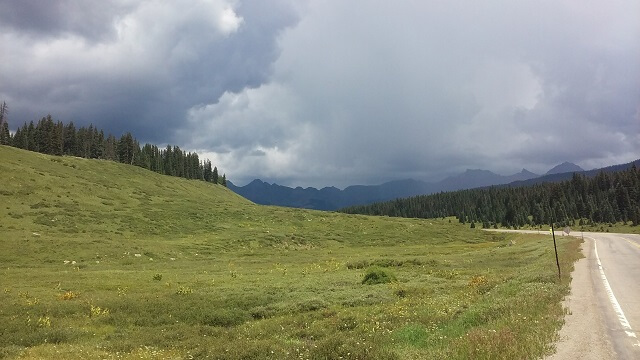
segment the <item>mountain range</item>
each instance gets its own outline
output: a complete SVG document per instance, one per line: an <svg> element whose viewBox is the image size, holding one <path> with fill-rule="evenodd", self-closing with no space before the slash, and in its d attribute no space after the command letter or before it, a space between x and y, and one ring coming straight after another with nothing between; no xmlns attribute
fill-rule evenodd
<svg viewBox="0 0 640 360"><path fill-rule="evenodd" d="M341 190L335 187L327 187L320 189L311 187L305 188L299 187L293 188L276 184L270 184L257 179L244 186L239 187L228 181L228 186L231 190L255 203L266 205L273 205L321 210L334 210L353 205L360 205L406 197L436 193L444 191L452 191L497 185L524 186L542 182L552 182L570 179L574 172L583 173L588 176L594 176L600 171L616 171L628 168L634 163L639 167L640 159L631 163L612 166L607 168L585 171L577 165L569 162L565 162L554 167L542 176L523 169L518 173L507 176L500 175L487 170L475 169L468 169L464 173L446 178L437 182L428 182L410 179L390 181L379 185L354 185Z"/></svg>

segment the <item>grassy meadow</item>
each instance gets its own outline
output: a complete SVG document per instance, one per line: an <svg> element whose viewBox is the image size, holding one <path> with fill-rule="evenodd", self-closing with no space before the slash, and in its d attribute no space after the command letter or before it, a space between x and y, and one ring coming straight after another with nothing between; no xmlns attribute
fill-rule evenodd
<svg viewBox="0 0 640 360"><path fill-rule="evenodd" d="M558 282L552 243L548 235L523 235L487 232L462 226L454 219L427 220L375 217L255 205L219 185L159 175L139 168L105 161L51 156L0 146L0 358L48 359L200 359L511 359L538 358L551 352L564 316L561 300L568 292L569 274L579 254L579 239L558 238L564 277Z"/></svg>

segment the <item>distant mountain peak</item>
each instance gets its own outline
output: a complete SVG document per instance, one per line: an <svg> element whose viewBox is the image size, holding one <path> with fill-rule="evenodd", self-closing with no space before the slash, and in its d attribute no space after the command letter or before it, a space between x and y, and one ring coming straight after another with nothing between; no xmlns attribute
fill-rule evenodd
<svg viewBox="0 0 640 360"><path fill-rule="evenodd" d="M255 179L248 184L245 186L252 187L261 187L269 184L259 179Z"/></svg>
<svg viewBox="0 0 640 360"><path fill-rule="evenodd" d="M478 176L499 176L493 172L488 170L478 169L465 169L467 170L463 173L455 176L455 177L459 177Z"/></svg>
<svg viewBox="0 0 640 360"><path fill-rule="evenodd" d="M540 175L534 173L524 168L523 168L519 174L518 175L530 178L539 177Z"/></svg>
<svg viewBox="0 0 640 360"><path fill-rule="evenodd" d="M547 175L563 173L578 172L583 172L584 170L579 166L573 163L565 161L549 170L546 174Z"/></svg>

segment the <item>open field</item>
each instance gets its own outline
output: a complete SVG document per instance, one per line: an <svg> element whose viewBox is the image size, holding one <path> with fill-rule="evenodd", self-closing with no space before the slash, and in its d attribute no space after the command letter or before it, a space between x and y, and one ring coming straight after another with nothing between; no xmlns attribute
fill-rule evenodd
<svg viewBox="0 0 640 360"><path fill-rule="evenodd" d="M372 217L254 205L221 186L160 175L142 169L106 161L53 157L0 146L0 357L85 359L194 358L239 359L422 359L426 358L491 359L537 358L551 351L563 320L562 297L568 293L568 275L579 254L579 239L564 237L559 239L564 278L558 282L552 243L549 236L491 233L459 225L455 219L430 220ZM389 283L363 284L362 280L371 266L398 279Z"/></svg>

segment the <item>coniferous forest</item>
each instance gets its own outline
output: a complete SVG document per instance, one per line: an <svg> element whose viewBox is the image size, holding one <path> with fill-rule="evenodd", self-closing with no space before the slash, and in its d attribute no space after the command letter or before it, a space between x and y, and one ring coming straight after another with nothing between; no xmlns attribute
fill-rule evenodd
<svg viewBox="0 0 640 360"><path fill-rule="evenodd" d="M90 159L104 159L137 166L162 174L190 179L197 179L226 186L226 174L219 176L217 167L212 167L211 161L207 160L201 161L197 153L183 151L177 146L168 146L162 149L155 145L147 144L141 146L135 137L130 133L125 133L119 139L110 134L105 135L104 131L93 126L76 128L72 121L66 124L60 121L54 121L50 114L35 123L33 121L18 128L14 134L9 133L7 119L7 106L4 102L0 107L0 144L51 155L63 155L80 157Z"/></svg>
<svg viewBox="0 0 640 360"><path fill-rule="evenodd" d="M502 226L509 227L521 227L527 225L540 225L554 223L561 226L570 225L585 225L599 223L631 222L636 227L640 222L640 172L634 163L628 170L610 173L602 172L591 178L575 173L571 180L558 183L545 183L527 187L495 187L466 190L407 198L342 209L344 213L420 218L436 218L456 215L460 222L469 223L474 227L476 223L485 228Z"/></svg>

